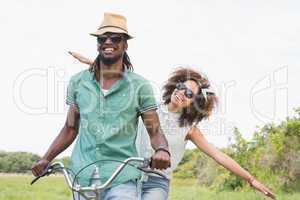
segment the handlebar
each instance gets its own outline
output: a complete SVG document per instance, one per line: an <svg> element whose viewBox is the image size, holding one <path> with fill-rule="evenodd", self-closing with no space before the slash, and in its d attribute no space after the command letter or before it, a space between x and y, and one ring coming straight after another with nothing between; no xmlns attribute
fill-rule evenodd
<svg viewBox="0 0 300 200"><path fill-rule="evenodd" d="M143 163L139 166L134 166L138 169L146 173L153 173L158 175L162 177L163 178L167 179L165 175L157 171L155 171L147 169L150 165L151 161L150 160L146 158L136 157L131 157L121 162L123 163L119 166L105 183L101 185L95 185L87 186L83 187L78 184L74 184L74 180L73 179L69 174L64 165L62 162L55 162L45 169L44 173L41 175L35 178L31 183L31 185L35 183L36 181L42 177L51 175L52 174L57 171L62 171L68 186L72 191L75 191L81 193L81 194L85 192L91 191L96 193L103 190L109 186L111 184L124 168L127 165L131 162L138 162ZM86 197L87 199L91 199L91 197Z"/></svg>

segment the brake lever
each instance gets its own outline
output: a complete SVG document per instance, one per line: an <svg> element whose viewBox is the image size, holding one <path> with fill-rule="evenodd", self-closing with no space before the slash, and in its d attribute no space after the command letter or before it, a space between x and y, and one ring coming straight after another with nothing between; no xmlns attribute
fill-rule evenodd
<svg viewBox="0 0 300 200"><path fill-rule="evenodd" d="M47 174L47 176L51 174L53 170L53 166L48 166L44 171L42 174L43 175L38 176L31 181L30 185L32 185L38 180L42 177L46 176Z"/></svg>
<svg viewBox="0 0 300 200"><path fill-rule="evenodd" d="M168 178L163 174L157 171L155 171L153 170L140 167L138 167L138 169L148 174L150 174L150 173L158 175L163 178L168 180Z"/></svg>
<svg viewBox="0 0 300 200"><path fill-rule="evenodd" d="M168 179L165 175L157 171L152 170L152 169L148 169L149 167L151 168L152 164L152 158L148 158L150 159L145 159L143 163L139 166L137 168L142 171L148 174L150 173L158 175L165 179Z"/></svg>

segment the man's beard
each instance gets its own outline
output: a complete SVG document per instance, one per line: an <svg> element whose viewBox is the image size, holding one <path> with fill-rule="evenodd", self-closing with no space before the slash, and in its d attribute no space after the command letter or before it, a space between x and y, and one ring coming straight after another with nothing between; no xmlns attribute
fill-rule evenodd
<svg viewBox="0 0 300 200"><path fill-rule="evenodd" d="M99 57L103 64L107 65L111 65L115 63L123 56L122 54L118 55L114 56L116 57L106 58L102 55L104 54L99 53Z"/></svg>

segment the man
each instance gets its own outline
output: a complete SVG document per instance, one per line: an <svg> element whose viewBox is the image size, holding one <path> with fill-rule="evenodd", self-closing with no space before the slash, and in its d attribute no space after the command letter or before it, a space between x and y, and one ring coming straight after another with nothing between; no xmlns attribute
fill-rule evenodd
<svg viewBox="0 0 300 200"><path fill-rule="evenodd" d="M156 149L155 153L152 157L152 168L164 169L170 166L170 154L168 148L167 142L161 131L158 117L156 111L156 105L152 89L148 82L140 76L132 72L132 66L126 51L128 47L127 40L133 38L128 34L125 17L115 14L105 12L103 21L97 31L90 34L97 37L97 49L99 53L96 59L89 70L85 70L77 74L72 77L68 86L67 97L67 104L70 106L65 124L61 131L49 148L45 155L32 168L32 173L36 176L41 174L45 168L57 155L68 147L75 139L79 135L71 157L71 167L75 173L88 164L100 160L106 160L110 159L123 160L129 157L137 155L135 144L138 118L141 115L149 133L153 148ZM106 189L102 197L103 199L118 200L118 199L127 200L137 199L137 187L136 180L140 177L140 173L135 169L127 167L113 183L111 188ZM108 162L96 162L100 168L101 180L104 181L108 179L120 163ZM92 169L90 168L82 172L79 176L79 182L83 185L88 185L90 180Z"/></svg>

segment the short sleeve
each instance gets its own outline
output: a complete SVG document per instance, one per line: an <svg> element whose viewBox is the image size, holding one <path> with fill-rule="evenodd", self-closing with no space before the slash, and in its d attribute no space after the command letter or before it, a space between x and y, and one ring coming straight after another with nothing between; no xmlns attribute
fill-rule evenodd
<svg viewBox="0 0 300 200"><path fill-rule="evenodd" d="M74 80L71 78L68 85L67 90L66 100L66 104L72 106L70 105L74 105L77 106L76 101L76 86Z"/></svg>
<svg viewBox="0 0 300 200"><path fill-rule="evenodd" d="M155 99L152 87L148 81L145 81L145 82L141 84L138 90L139 108L139 113L141 114L147 111L155 109L156 111L157 107L156 99Z"/></svg>

